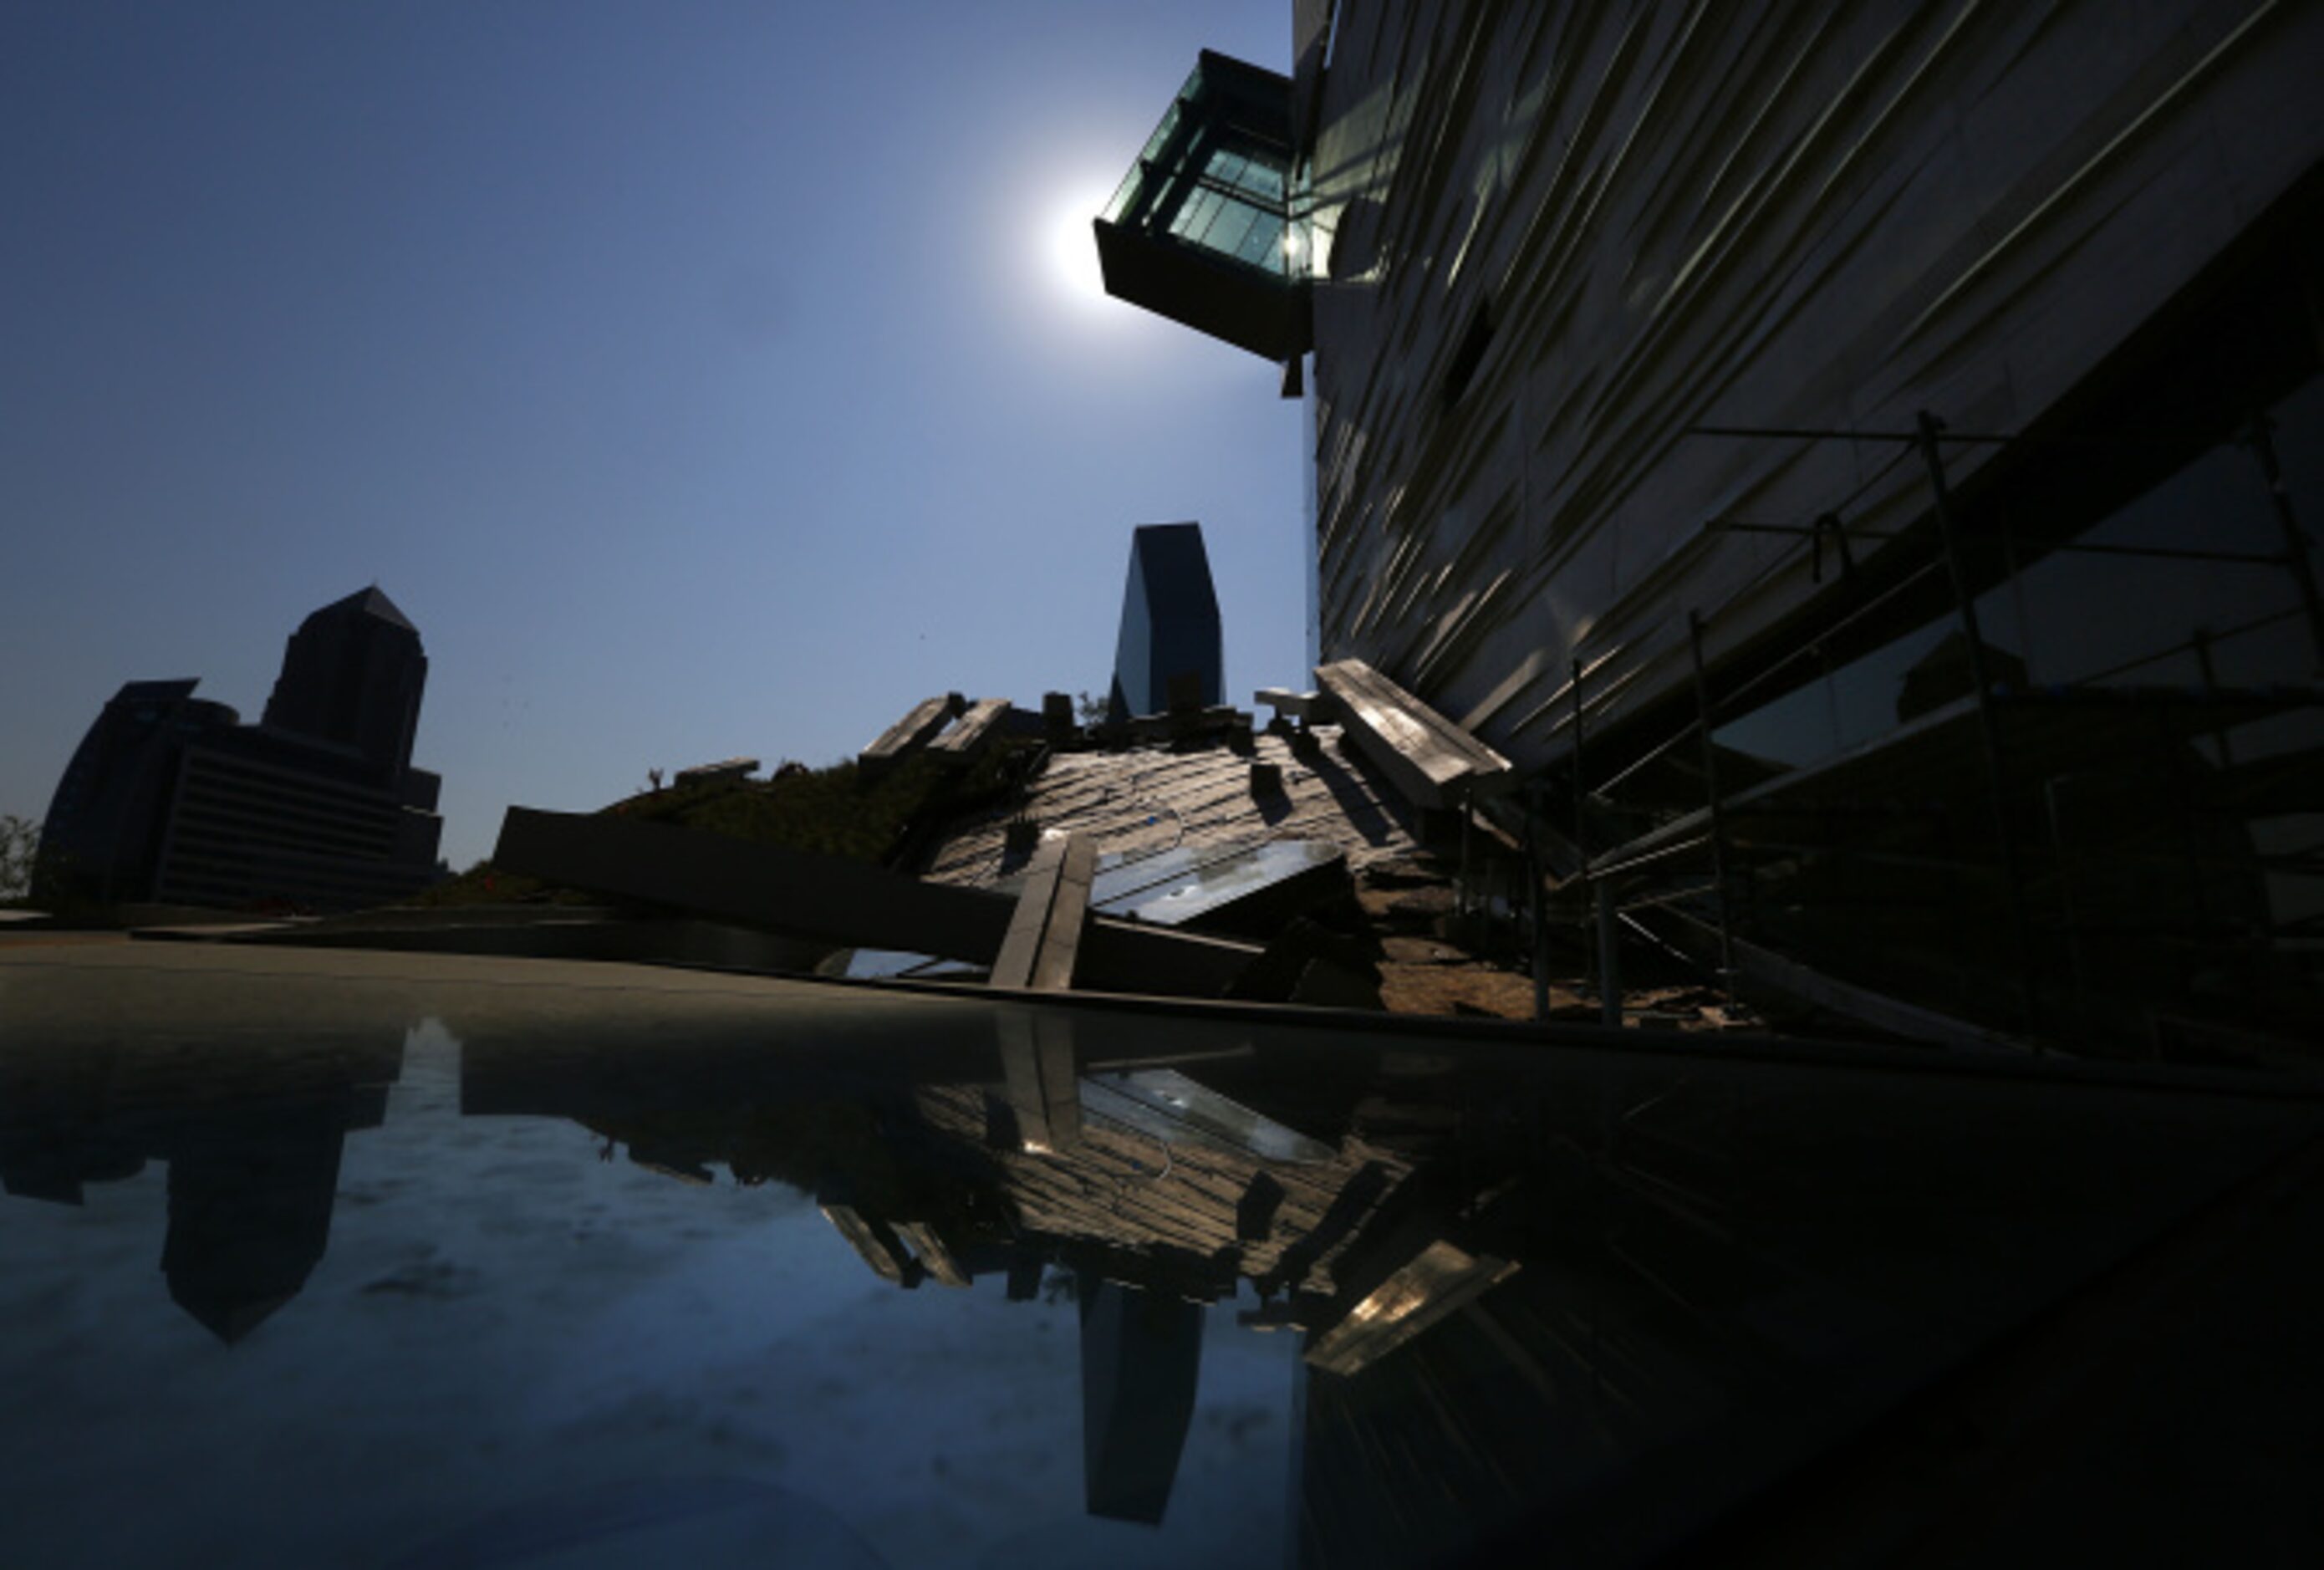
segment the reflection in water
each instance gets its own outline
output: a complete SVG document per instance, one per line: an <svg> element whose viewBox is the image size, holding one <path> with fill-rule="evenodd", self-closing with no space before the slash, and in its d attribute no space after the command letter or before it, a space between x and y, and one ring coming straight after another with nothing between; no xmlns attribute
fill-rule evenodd
<svg viewBox="0 0 2324 1570"><path fill-rule="evenodd" d="M1876 1455L1893 1417L2156 1252L2155 1241L2317 1131L2314 1101L2157 1076L1720 1042L1716 1054L1267 1021L1262 1016L925 998L722 979L712 999L527 996L520 1006L460 1011L459 1120L436 1137L491 1150L522 1143L488 1115L570 1120L641 1168L696 1183L783 1184L809 1197L889 1304L915 1306L862 1333L860 1301L807 1335L782 1329L733 1366L789 1368L784 1441L804 1450L867 1410L817 1394L821 1365L890 1391L876 1422L948 1426L935 1455L969 1455L995 1398L1070 1413L1074 1397L1030 1374L967 1388L960 1346L906 1347L893 1334L932 1337L929 1291L960 1324L1047 1325L1042 1284L1075 1298L1082 1519L1158 1524L1157 1545L1209 1525L1182 1500L1202 1472L1197 1394L1232 1357L1201 1339L1230 1297L1248 1330L1298 1337L1304 1372L1293 1402L1299 1564L1403 1564L1475 1551L1506 1529L1556 1540L1575 1564L1633 1564L1689 1545L1847 1451ZM11 1193L62 1202L157 1159L170 1163L169 1288L191 1314L233 1341L299 1291L324 1252L346 1131L379 1123L385 1085L401 1073L400 1028L318 1037L231 1028L191 1048L176 1034L12 1035L0 1048L0 1171ZM667 1325L645 1310L607 1320L602 1346L637 1370L622 1405L653 1443ZM2257 1344L2226 1310L2135 1349L2138 1367L2185 1370ZM754 1265L719 1283L737 1323L809 1324ZM493 1236L519 1236L524 1196L558 1175L530 1159L472 1168L515 1194ZM664 1196L654 1245L679 1251L695 1195L641 1178L632 1187ZM491 1280L492 1303L532 1306L554 1337L562 1291ZM366 1316L436 1312L423 1298L350 1293ZM2297 1292L2252 1290L2241 1302L2302 1304ZM2128 1423L2078 1444L2135 1445Z"/></svg>
<svg viewBox="0 0 2324 1570"><path fill-rule="evenodd" d="M1193 1412L1199 1371L1203 1306L1165 1292L1101 1279L1092 1271L1079 1279L1084 1487L1089 1513L1123 1520L1157 1522L1163 1519Z"/></svg>
<svg viewBox="0 0 2324 1570"><path fill-rule="evenodd" d="M169 1227L161 1261L173 1299L224 1341L236 1343L298 1293L326 1251L345 1129L332 1118L340 1108L312 1103L229 1114L203 1124L169 1150Z"/></svg>
<svg viewBox="0 0 2324 1570"><path fill-rule="evenodd" d="M381 1124L389 1086L400 1074L404 1030L387 1025L373 1045L335 1038L330 1050L311 1053L221 1043L200 1053L193 1073L180 1042L158 1049L123 1040L12 1049L0 1061L0 1181L12 1195L71 1205L82 1204L84 1185L133 1177L150 1159L168 1164L168 1220L161 1262L173 1300L226 1343L238 1343L297 1295L326 1252L345 1134Z"/></svg>
<svg viewBox="0 0 2324 1570"><path fill-rule="evenodd" d="M1057 1017L1030 1009L1001 1013L997 1021L1003 1080L1009 1095L1003 1111L1015 1118L1015 1131L996 1131L996 1145L1015 1144L1039 1152L1072 1150L1080 1142L1081 1122L1076 1067L1069 1023Z"/></svg>
<svg viewBox="0 0 2324 1570"><path fill-rule="evenodd" d="M1084 1501L1093 1515L1163 1520L1197 1386L1203 1306L1250 1292L1242 1324L1304 1338L1300 1532L1307 1563L1406 1563L1543 1510L1584 1530L1614 1532L1607 1557L1681 1539L2122 1251L2254 1154L2195 1104L2102 1085L1572 1050L1518 1059L1441 1045L1427 1053L1226 1023L1208 1027L1013 1003L980 1011L986 1030L924 1036L908 1053L612 1051L553 1062L471 1048L464 1105L568 1115L659 1166L788 1181L807 1193L871 1272L901 1290L1005 1275L1010 1299L1029 1299L1048 1268L1080 1298ZM1649 1528L1628 1525L1618 1500L1648 1482L1664 1492Z"/></svg>
<svg viewBox="0 0 2324 1570"><path fill-rule="evenodd" d="M1193 1072L1235 1085L1253 1057L1246 1047L1197 1053L1176 1067L1137 1055L1098 1067L1078 1049L1075 1019L1058 1011L1016 1007L993 1011L984 1042L925 1040L910 1059L659 1049L647 1066L626 1054L506 1054L480 1039L463 1054L463 1111L570 1117L655 1170L698 1180L723 1165L741 1182L783 1181L812 1196L834 1230L874 1276L899 1288L970 1286L980 1275L1005 1276L1010 1300L1031 1300L1047 1269L1066 1271L1079 1296L1085 1495L1090 1514L1147 1523L1163 1519L1195 1400L1204 1306L1235 1296L1245 1279L1270 1300L1251 1321L1270 1328L1328 1308L1334 1264L1407 1168L1359 1140L1317 1141L1201 1082Z"/></svg>
<svg viewBox="0 0 2324 1570"><path fill-rule="evenodd" d="M2147 1237L2314 1116L2028 1074L1566 1051L1524 1058L1439 1044L1429 1052L1224 1023L1205 1027L1012 1003L982 1011L991 1036L924 1040L913 1061L733 1056L703 1073L665 1050L646 1097L591 1094L568 1065L512 1104L513 1059L492 1069L497 1106L562 1111L637 1151L799 1184L873 1273L902 1290L1003 1273L1021 1301L1051 1266L1080 1298L1084 1499L1092 1515L1162 1521L1198 1383L1201 1307L1248 1290L1247 1326L1301 1334L1308 1371L1298 1413L1300 1562L1319 1565L1424 1562L1526 1519L1563 1522L1580 1562L1627 1563L1684 1541Z"/></svg>

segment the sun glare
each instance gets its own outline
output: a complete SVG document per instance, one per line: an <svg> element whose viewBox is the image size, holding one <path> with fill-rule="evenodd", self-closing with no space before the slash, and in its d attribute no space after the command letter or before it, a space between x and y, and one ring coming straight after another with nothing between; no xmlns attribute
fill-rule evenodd
<svg viewBox="0 0 2324 1570"><path fill-rule="evenodd" d="M1082 308L1092 309L1106 301L1092 224L1111 196L1110 187L1076 189L1070 199L1061 202L1051 215L1046 228L1050 267L1065 297Z"/></svg>

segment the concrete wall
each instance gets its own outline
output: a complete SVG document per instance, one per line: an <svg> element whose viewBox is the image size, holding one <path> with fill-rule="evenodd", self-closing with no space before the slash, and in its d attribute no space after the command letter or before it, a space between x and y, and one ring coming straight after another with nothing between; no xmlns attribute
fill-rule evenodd
<svg viewBox="0 0 2324 1570"><path fill-rule="evenodd" d="M1928 494L1918 463L1867 442L1728 441L1684 434L1691 424L1904 430L1925 408L1963 430L2018 431L2042 417L2320 161L2324 131L2324 5L2071 0L2058 4L1600 5L1300 0L1300 106L1314 106L1315 291L1316 505L1323 658L1365 658L1526 765L1551 763L1564 752L1570 660L1585 660L1593 728L1684 689L1689 610L1712 616L1711 659L1797 607L1811 586L1803 541L1709 529L1721 515L1801 524L1852 495L1850 528L1887 533L1922 516ZM1447 383L1488 309L1493 325L1456 400ZM1962 448L1953 464L1967 479L1992 449Z"/></svg>

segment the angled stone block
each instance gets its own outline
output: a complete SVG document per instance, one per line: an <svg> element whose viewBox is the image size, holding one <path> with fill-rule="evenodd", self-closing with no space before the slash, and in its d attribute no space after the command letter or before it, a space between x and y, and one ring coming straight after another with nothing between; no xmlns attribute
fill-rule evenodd
<svg viewBox="0 0 2324 1570"><path fill-rule="evenodd" d="M1514 777L1508 760L1362 660L1349 660L1318 667L1315 678L1339 710L1346 736L1409 799L1422 808L1442 809L1460 805L1474 795L1500 786Z"/></svg>
<svg viewBox="0 0 2324 1570"><path fill-rule="evenodd" d="M1096 868L1095 840L1088 835L1074 835L1047 841L1035 854L990 977L993 985L1051 990L1071 988Z"/></svg>
<svg viewBox="0 0 2324 1570"><path fill-rule="evenodd" d="M857 755L859 767L870 776L881 772L930 744L952 719L966 708L965 699L957 692L924 699Z"/></svg>
<svg viewBox="0 0 2324 1570"><path fill-rule="evenodd" d="M511 808L493 858L496 867L555 883L853 947L925 953L990 967L998 956L1016 907L1008 895L931 882L841 858L741 840L711 832L602 815L559 814ZM1220 996L1259 950L1252 945L1098 917L1084 926L1073 974L1082 985L1099 990L1191 996Z"/></svg>
<svg viewBox="0 0 2324 1570"><path fill-rule="evenodd" d="M964 762L978 753L994 734L1010 707L1006 698L980 699L965 707L956 723L928 744L929 753Z"/></svg>

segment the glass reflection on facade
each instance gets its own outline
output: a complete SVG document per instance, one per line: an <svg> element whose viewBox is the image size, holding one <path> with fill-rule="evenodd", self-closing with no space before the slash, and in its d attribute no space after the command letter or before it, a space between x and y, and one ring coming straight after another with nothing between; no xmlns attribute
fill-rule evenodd
<svg viewBox="0 0 2324 1570"><path fill-rule="evenodd" d="M2177 1052L2225 1029L2300 1034L2324 1009L2313 938L2324 916L2324 704L2319 704L2319 631L2310 606L2312 563L2288 544L2285 518L2324 507L2324 376L2312 372L2255 415L2062 539L2032 505L1994 509L2003 576L1972 600L1997 745L1988 758L1978 734L1980 699L1959 610L1939 612L1868 651L1838 660L1819 642L1760 679L1773 701L1733 703L1713 734L1728 915L1735 937L1785 953L1813 955L1832 974L1997 1024L2027 1024L2093 1050ZM1600 821L1610 839L1699 815L1708 782L1679 762L1692 745L1622 782L1628 814Z"/></svg>

